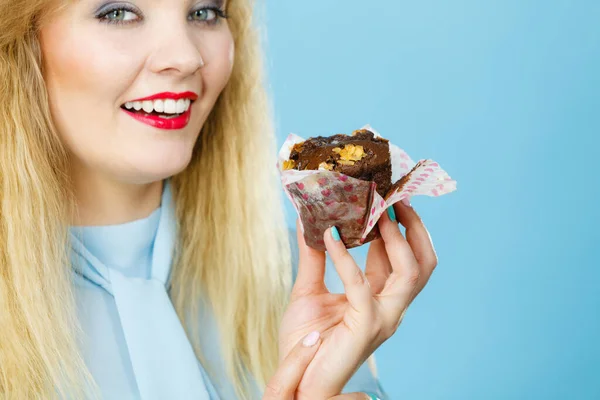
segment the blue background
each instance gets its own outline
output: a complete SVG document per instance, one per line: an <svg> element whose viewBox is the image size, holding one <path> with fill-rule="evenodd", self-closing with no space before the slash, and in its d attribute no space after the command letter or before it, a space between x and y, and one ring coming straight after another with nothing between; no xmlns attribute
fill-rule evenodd
<svg viewBox="0 0 600 400"><path fill-rule="evenodd" d="M515 0L493 1L470 0L388 1L335 0L312 2L269 0L265 7L268 70L280 145L290 131L305 136L349 132L368 123L416 158L433 158L458 181L458 192L438 198L413 198L413 203L429 226L441 262L429 284L412 305L398 333L377 351L381 381L392 399L600 399L600 264L597 260L600 173L594 170L600 142L600 1L568 0L535 1ZM288 219L292 225L295 215L288 202Z"/></svg>

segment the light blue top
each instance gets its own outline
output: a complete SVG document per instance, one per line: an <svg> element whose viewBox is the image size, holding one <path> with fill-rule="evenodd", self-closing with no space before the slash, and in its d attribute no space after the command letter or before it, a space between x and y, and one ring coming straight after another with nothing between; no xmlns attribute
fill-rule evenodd
<svg viewBox="0 0 600 400"><path fill-rule="evenodd" d="M176 227L169 183L164 186L161 206L147 218L119 225L92 227L71 227L72 255L75 272L75 287L79 318L83 328L82 351L85 362L98 385L104 399L178 400L189 399L199 400L236 399L232 385L228 381L219 351L219 336L211 310L202 310L201 347L213 372L212 381L197 359L165 289L165 283L168 279L176 236ZM383 397L377 381L365 363L346 386L344 392L364 391L376 393ZM252 399L260 399L263 393L257 388Z"/></svg>

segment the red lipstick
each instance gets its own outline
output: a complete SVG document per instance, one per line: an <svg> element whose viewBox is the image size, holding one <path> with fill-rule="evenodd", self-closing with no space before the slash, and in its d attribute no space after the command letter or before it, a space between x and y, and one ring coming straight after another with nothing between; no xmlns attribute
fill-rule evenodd
<svg viewBox="0 0 600 400"><path fill-rule="evenodd" d="M124 107L121 108L124 112L139 121L155 128L167 130L176 130L185 128L189 122L191 117L192 106L190 106L187 111L174 117L165 118L164 115L149 114L142 111L129 110ZM154 95L138 99L132 100L130 102L136 102L149 101L161 99L163 100L172 99L172 100L187 99L193 101L197 99L198 95L189 91L180 93L166 92L155 94Z"/></svg>
<svg viewBox="0 0 600 400"><path fill-rule="evenodd" d="M135 113L131 111L126 109L122 109L123 111L137 120L141 122L156 128L168 130L173 130L182 129L188 125L191 116L191 112L192 108L191 107L185 112L176 117L169 118L165 118L155 115L143 113L144 114Z"/></svg>

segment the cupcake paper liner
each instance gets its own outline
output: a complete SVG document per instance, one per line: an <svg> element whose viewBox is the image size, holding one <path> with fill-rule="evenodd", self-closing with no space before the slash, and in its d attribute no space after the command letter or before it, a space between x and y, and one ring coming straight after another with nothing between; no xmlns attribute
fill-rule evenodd
<svg viewBox="0 0 600 400"><path fill-rule="evenodd" d="M298 214L304 238L308 246L321 251L325 250L323 238L325 230L333 226L337 228L343 242L347 248L358 247L379 237L377 222L386 209L398 201L419 195L438 197L456 190L456 183L434 160L424 159L415 163L405 151L390 142L390 147L393 186L384 198L376 191L376 182L357 179L337 172L324 170L283 170L283 162L288 160L292 149L295 144L306 141L301 137L291 133L281 148L277 164L284 190ZM377 136L382 137L368 125L362 129L367 129Z"/></svg>

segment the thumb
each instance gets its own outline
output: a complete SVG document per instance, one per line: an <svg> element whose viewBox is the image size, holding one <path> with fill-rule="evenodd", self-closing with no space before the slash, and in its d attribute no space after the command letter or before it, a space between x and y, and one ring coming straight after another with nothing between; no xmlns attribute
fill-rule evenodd
<svg viewBox="0 0 600 400"><path fill-rule="evenodd" d="M326 259L325 253L309 247L306 243L298 220L296 221L297 229L297 239L299 256L298 265L298 274L292 290L292 300L299 297L311 294L317 294L326 293L327 289L324 282Z"/></svg>
<svg viewBox="0 0 600 400"><path fill-rule="evenodd" d="M307 368L317 351L321 342L321 340L319 332L312 332L296 345L288 355L280 364L274 375L267 384L262 400L293 400L294 395L299 384Z"/></svg>

